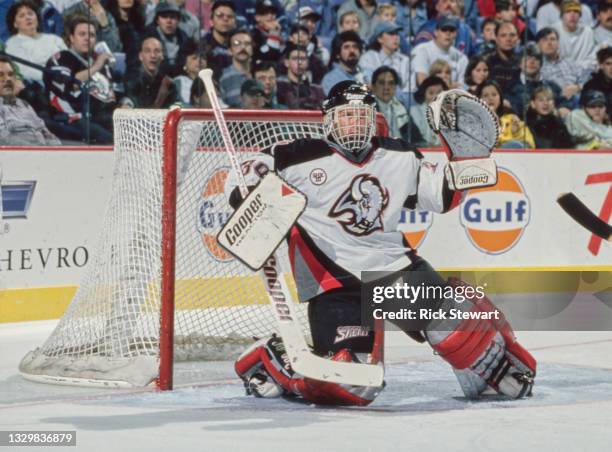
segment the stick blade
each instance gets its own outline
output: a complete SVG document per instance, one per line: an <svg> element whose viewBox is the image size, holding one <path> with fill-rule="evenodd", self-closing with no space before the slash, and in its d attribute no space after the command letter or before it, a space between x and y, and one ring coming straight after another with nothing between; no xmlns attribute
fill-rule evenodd
<svg viewBox="0 0 612 452"><path fill-rule="evenodd" d="M294 343L293 336L295 331L294 327L285 329L281 327L281 336L291 360L291 365L294 371L304 376L321 381L360 386L371 386L375 387L383 385L384 373L384 369L381 365L356 363L352 362L340 362L327 359L315 355L306 347L300 349L294 347Z"/></svg>
<svg viewBox="0 0 612 452"><path fill-rule="evenodd" d="M608 241L611 241L612 235L612 226L606 223L591 211L585 204L580 201L576 195L570 192L560 195L557 200L558 203L564 211L578 223L594 234Z"/></svg>

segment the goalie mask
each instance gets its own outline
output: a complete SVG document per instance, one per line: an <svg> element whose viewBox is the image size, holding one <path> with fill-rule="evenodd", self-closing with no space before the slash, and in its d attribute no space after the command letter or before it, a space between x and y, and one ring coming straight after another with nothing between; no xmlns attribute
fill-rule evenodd
<svg viewBox="0 0 612 452"><path fill-rule="evenodd" d="M333 87L323 105L324 120L323 124L325 134L338 145L345 154L352 159L359 158L370 142L375 133L376 127L376 100L366 86L353 81L342 81Z"/></svg>

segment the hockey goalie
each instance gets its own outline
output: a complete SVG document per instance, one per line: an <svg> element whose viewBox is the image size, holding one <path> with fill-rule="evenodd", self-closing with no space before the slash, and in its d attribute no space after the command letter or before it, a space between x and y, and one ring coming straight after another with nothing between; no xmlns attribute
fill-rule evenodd
<svg viewBox="0 0 612 452"><path fill-rule="evenodd" d="M453 90L441 93L428 108L429 126L440 135L449 159L446 165L428 163L415 147L399 139L375 136L376 122L375 99L364 85L344 80L333 87L323 105L325 139L301 139L268 147L257 158L243 163L243 174L250 188L255 187L266 173L273 172L306 196L308 204L288 235L289 256L300 300L308 302L308 318L311 330L313 353L331 360L354 363L363 362L373 350L375 334L361 322L361 271L371 270L417 274L430 284L457 285L462 281L445 281L407 242L397 228L402 209L419 209L437 213L448 212L460 203L465 190L494 185L497 178L496 164L490 155L499 133L496 116L477 99L463 91ZM481 320L449 320L440 325L425 325L421 331L405 331L415 340L428 343L438 355L452 366L466 397L475 398L488 388L508 397L521 398L531 394L537 362L517 341L512 329L505 319ZM308 378L293 371L280 336L259 339L238 358L234 366L250 394L259 397L296 397L312 403L338 405L369 405L382 390L382 386L353 386ZM460 303L463 311L494 311L496 307L485 297ZM235 209L244 201L235 178L228 178L225 191ZM443 300L438 307L449 310L459 305L452 300Z"/></svg>

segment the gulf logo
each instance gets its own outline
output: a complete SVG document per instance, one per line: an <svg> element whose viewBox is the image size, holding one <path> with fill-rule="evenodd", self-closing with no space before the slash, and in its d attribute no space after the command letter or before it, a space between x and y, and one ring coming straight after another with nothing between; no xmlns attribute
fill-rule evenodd
<svg viewBox="0 0 612 452"><path fill-rule="evenodd" d="M469 190L461 206L460 215L460 221L473 245L481 251L490 254L501 254L512 248L520 239L529 222L530 216L530 201L519 179L507 169L498 168L498 182L495 186L479 189Z"/></svg>
<svg viewBox="0 0 612 452"><path fill-rule="evenodd" d="M402 232L405 238L411 246L414 249L418 248L423 242L427 234L433 223L433 214L429 212L417 210L409 210L405 209L402 210L398 226L398 230Z"/></svg>
<svg viewBox="0 0 612 452"><path fill-rule="evenodd" d="M232 212L227 202L224 192L224 185L230 170L231 169L223 167L216 169L206 181L202 189L197 212L197 228L204 246L208 253L215 259L222 262L230 261L235 258L219 245L216 238L217 234L230 216Z"/></svg>

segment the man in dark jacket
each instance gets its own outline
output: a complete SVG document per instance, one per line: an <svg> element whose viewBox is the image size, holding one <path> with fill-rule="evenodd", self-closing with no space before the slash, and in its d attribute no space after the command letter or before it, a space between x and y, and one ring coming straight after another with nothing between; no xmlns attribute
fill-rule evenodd
<svg viewBox="0 0 612 452"><path fill-rule="evenodd" d="M149 26L146 31L146 36L155 36L162 44L164 60L164 66L166 66L168 74L173 77L181 74L181 62L184 61L186 48L190 39L178 26L180 15L180 9L173 3L160 2L156 7L154 23Z"/></svg>
<svg viewBox="0 0 612 452"><path fill-rule="evenodd" d="M607 102L607 108L609 119L612 117L612 47L608 46L599 50L597 53L597 57L599 66L599 71L593 74L590 80L585 83L582 91L583 93L589 90L595 90L600 91L606 94Z"/></svg>
<svg viewBox="0 0 612 452"><path fill-rule="evenodd" d="M202 37L208 50L207 59L208 67L213 70L215 79L219 78L224 68L231 64L232 57L229 48L229 36L236 27L236 10L233 2L229 0L217 0L212 4L211 19L212 29Z"/></svg>
<svg viewBox="0 0 612 452"><path fill-rule="evenodd" d="M279 103L287 105L290 109L306 109L315 110L320 108L324 98L324 94L321 86L309 82L305 76L308 69L308 58L306 48L289 44L285 50L284 62L287 69L287 76L277 82L277 94Z"/></svg>
<svg viewBox="0 0 612 452"><path fill-rule="evenodd" d="M116 94L113 88L111 71L108 62L112 55L105 53L93 53L96 42L96 32L95 23L86 17L75 16L68 26L69 49L58 52L49 59L46 65L47 70L43 76L52 112L52 119L62 125L64 132L58 133L61 138L87 140L92 143L107 144L112 142L112 113L117 104Z"/></svg>
<svg viewBox="0 0 612 452"><path fill-rule="evenodd" d="M162 65L164 56L161 43L155 36L150 36L143 40L139 57L141 64L137 74L128 74L125 81L126 95L125 104L135 108L167 108L177 101L177 90L172 80L165 71Z"/></svg>

